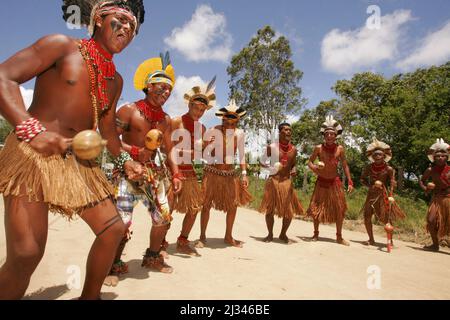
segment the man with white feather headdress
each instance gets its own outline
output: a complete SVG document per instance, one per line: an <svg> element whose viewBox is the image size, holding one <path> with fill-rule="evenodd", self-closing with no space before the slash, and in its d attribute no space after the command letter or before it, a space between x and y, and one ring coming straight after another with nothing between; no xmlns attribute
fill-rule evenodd
<svg viewBox="0 0 450 320"><path fill-rule="evenodd" d="M342 184L338 174L338 165L341 163L348 182L348 191L350 194L353 190L353 182L351 178L350 171L345 155L345 150L343 146L336 144L336 139L342 134L343 130L342 126L331 116L327 116L325 121L322 125L320 131L324 138L324 143L315 147L314 151L309 160L308 166L318 177L307 214L314 219L314 234L311 241L319 241L319 223L336 223L336 240L338 244L349 246L349 244L342 236L342 228L347 206ZM319 158L319 162L315 164L316 158Z"/></svg>
<svg viewBox="0 0 450 320"><path fill-rule="evenodd" d="M419 182L422 189L427 193L432 193L433 197L428 210L427 219L427 229L431 236L433 244L429 246L424 247L425 250L434 251L439 251L439 239L444 237L450 234L450 167L447 162L449 161L450 145L442 139L437 139L436 143L431 146L428 152L428 157L432 165L425 172Z"/></svg>

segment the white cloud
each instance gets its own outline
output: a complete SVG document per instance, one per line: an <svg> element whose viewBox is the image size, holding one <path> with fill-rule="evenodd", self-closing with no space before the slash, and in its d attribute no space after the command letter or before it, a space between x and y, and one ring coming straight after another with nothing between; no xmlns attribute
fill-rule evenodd
<svg viewBox="0 0 450 320"><path fill-rule="evenodd" d="M21 86L20 87L20 91L24 101L27 110L29 108L32 102L33 98L34 90L32 89L27 89Z"/></svg>
<svg viewBox="0 0 450 320"><path fill-rule="evenodd" d="M163 40L171 49L175 49L179 51L190 61L198 62L203 61L215 61L228 62L232 54L232 44L233 40L231 35L227 32L226 27L227 22L224 14L214 12L212 8L208 5L199 5L191 18L183 27L173 29L171 35Z"/></svg>
<svg viewBox="0 0 450 320"><path fill-rule="evenodd" d="M450 59L450 19L442 28L427 35L425 38L420 41L421 45L417 48L407 57L396 64L396 66L403 70L412 69L419 67L423 67L442 64Z"/></svg>
<svg viewBox="0 0 450 320"><path fill-rule="evenodd" d="M331 30L323 39L321 51L322 55L322 65L324 69L339 74L347 74L365 68L371 68L380 62L393 60L397 54L398 46L402 33L402 26L413 19L410 10L397 10L392 13L381 17L381 27L378 29L370 29L366 26L360 28L355 30L343 31L336 29Z"/></svg>

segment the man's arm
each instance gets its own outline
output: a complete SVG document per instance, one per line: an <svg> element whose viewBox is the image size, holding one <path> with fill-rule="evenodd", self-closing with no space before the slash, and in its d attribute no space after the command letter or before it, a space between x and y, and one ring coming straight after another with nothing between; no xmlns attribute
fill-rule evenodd
<svg viewBox="0 0 450 320"><path fill-rule="evenodd" d="M119 157L121 153L125 151L122 147L121 141L117 132L116 123L116 110L117 104L121 95L123 86L123 80L121 76L117 73L117 81L118 89L110 110L100 119L99 124L99 129L101 134L103 138L107 140L107 148L113 157L115 158ZM124 165L124 169L129 179L138 179L143 173L143 167L139 164L133 161L127 161Z"/></svg>
<svg viewBox="0 0 450 320"><path fill-rule="evenodd" d="M315 165L314 164L315 159L316 160L319 155L320 151L320 146L316 146L314 150L312 155L310 157L308 162L308 166L311 170L312 171L317 175L319 175L319 171L317 166Z"/></svg>
<svg viewBox="0 0 450 320"><path fill-rule="evenodd" d="M353 183L350 172L349 166L346 159L345 153L345 149L341 146L340 145L341 151L341 156L342 166L344 170L344 172L347 178L348 184L348 192L350 193L354 191Z"/></svg>
<svg viewBox="0 0 450 320"><path fill-rule="evenodd" d="M396 184L395 171L393 168L389 166L388 169L388 173L390 181L390 195L393 195L395 188Z"/></svg>
<svg viewBox="0 0 450 320"><path fill-rule="evenodd" d="M31 117L27 112L23 99L20 92L20 84L30 80L42 73L53 65L61 58L68 54L75 46L75 41L67 36L59 35L50 35L42 38L29 47L18 52L0 65L0 113L11 125L16 126Z"/></svg>
<svg viewBox="0 0 450 320"><path fill-rule="evenodd" d="M427 183L431 176L431 168L428 168L424 173L419 181L419 184L423 191L427 192L429 191L427 187Z"/></svg>
<svg viewBox="0 0 450 320"><path fill-rule="evenodd" d="M366 166L363 170L361 174L360 180L361 184L367 187L370 187L368 180L369 179L367 179L370 173L369 170L370 170L370 166Z"/></svg>
<svg viewBox="0 0 450 320"><path fill-rule="evenodd" d="M173 148L173 144L171 139L172 133L172 123L170 117L166 115L165 123L163 123L163 127L159 130L163 132L163 141L164 147L166 151L168 164L169 164L172 175L174 177L172 182L174 187L175 193L180 193L182 186L181 180L179 176L179 171L177 163L173 160L177 157L173 153L177 151Z"/></svg>

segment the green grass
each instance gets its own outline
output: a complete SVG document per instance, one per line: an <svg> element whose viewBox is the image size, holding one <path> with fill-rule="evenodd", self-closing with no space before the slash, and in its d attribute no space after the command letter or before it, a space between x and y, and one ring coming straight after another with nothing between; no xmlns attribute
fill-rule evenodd
<svg viewBox="0 0 450 320"><path fill-rule="evenodd" d="M396 236L398 239L420 243L426 242L429 238L426 232L426 216L428 205L423 199L416 199L413 195L405 194L400 195L396 193L395 197L398 204L404 211L408 215L404 220L396 222ZM345 228L365 232L363 220L363 214L361 210L366 199L367 192L366 188L361 187L356 189L351 195L347 195L347 200L348 210L346 216ZM258 179L251 177L249 190L255 199L248 207L257 210L263 197L265 180ZM305 210L308 208L314 186L312 184L307 187L308 190L306 194L297 189L298 197L302 203ZM376 234L385 235L382 224L374 221L375 226L374 230Z"/></svg>

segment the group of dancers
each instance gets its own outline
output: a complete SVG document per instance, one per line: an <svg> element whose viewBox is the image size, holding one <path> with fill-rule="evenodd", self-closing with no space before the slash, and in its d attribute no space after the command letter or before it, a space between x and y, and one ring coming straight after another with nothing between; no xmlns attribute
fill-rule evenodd
<svg viewBox="0 0 450 320"><path fill-rule="evenodd" d="M76 214L87 223L96 236L87 260L85 283L80 299L99 299L102 284L116 285L120 275L129 271L121 259L122 253L131 236L132 215L137 202L142 200L152 220L149 245L142 260L142 267L170 274L173 270L166 262L168 243L165 238L176 211L185 215L176 245L177 252L198 256L197 249L208 245L206 233L211 209L227 212L224 242L230 246L242 248L243 242L233 238L233 228L238 207L247 205L253 199L249 192L243 130L238 129L239 122L247 113L233 101L215 112L222 124L208 129L199 121L206 112L216 107L215 78L207 85L194 86L185 96L187 110L184 116L172 118L162 109L175 85L175 73L168 54L146 60L136 70L133 86L146 95L142 100L123 106L116 111L124 83L113 62L113 56L123 51L138 33L145 16L143 0L63 0L64 19L68 19L67 7L77 4L81 10L81 23L88 27L91 38L80 40L61 35L47 36L0 64L0 114L16 128L8 137L0 154L0 192L4 197L7 258L0 270L0 299L20 299L25 293L32 275L44 254L48 230L48 211L57 212L70 219ZM272 241L275 214L284 220L279 238L289 244L287 231L294 216L305 214L314 219L314 241L319 241L319 223L336 223L336 240L339 245L350 245L342 236L342 227L347 207L342 183L338 175L338 165L342 164L348 183L348 192L353 192L353 183L343 147L335 142L344 129L330 115L322 125L323 144L316 146L307 166L318 176L309 208L305 212L293 187L292 178L295 173L297 150L291 142L292 130L288 123L279 125L279 141L267 146L267 156L279 161L264 162L271 174L266 183L260 211L265 214L268 234L264 241ZM394 169L387 164L392 157L390 146L375 139L366 152L371 163L363 172L361 181L370 188L364 208L365 222L369 236L368 245L375 244L371 221L373 215L386 224L406 216L394 201ZM449 146L441 139L430 148L429 158L433 164L425 173L420 183L423 189L434 194L428 213L428 227L434 243L427 250L439 251L439 238L450 234L449 159ZM76 156L74 138L78 133L89 129L99 131L114 162L114 174L110 182L97 161ZM20 84L36 78L33 102L27 111L19 88ZM197 153L210 155L214 160L203 166L203 177L200 183L192 161L198 159ZM199 212L201 229L199 241L193 247L188 239ZM240 169L235 168L236 156Z"/></svg>

